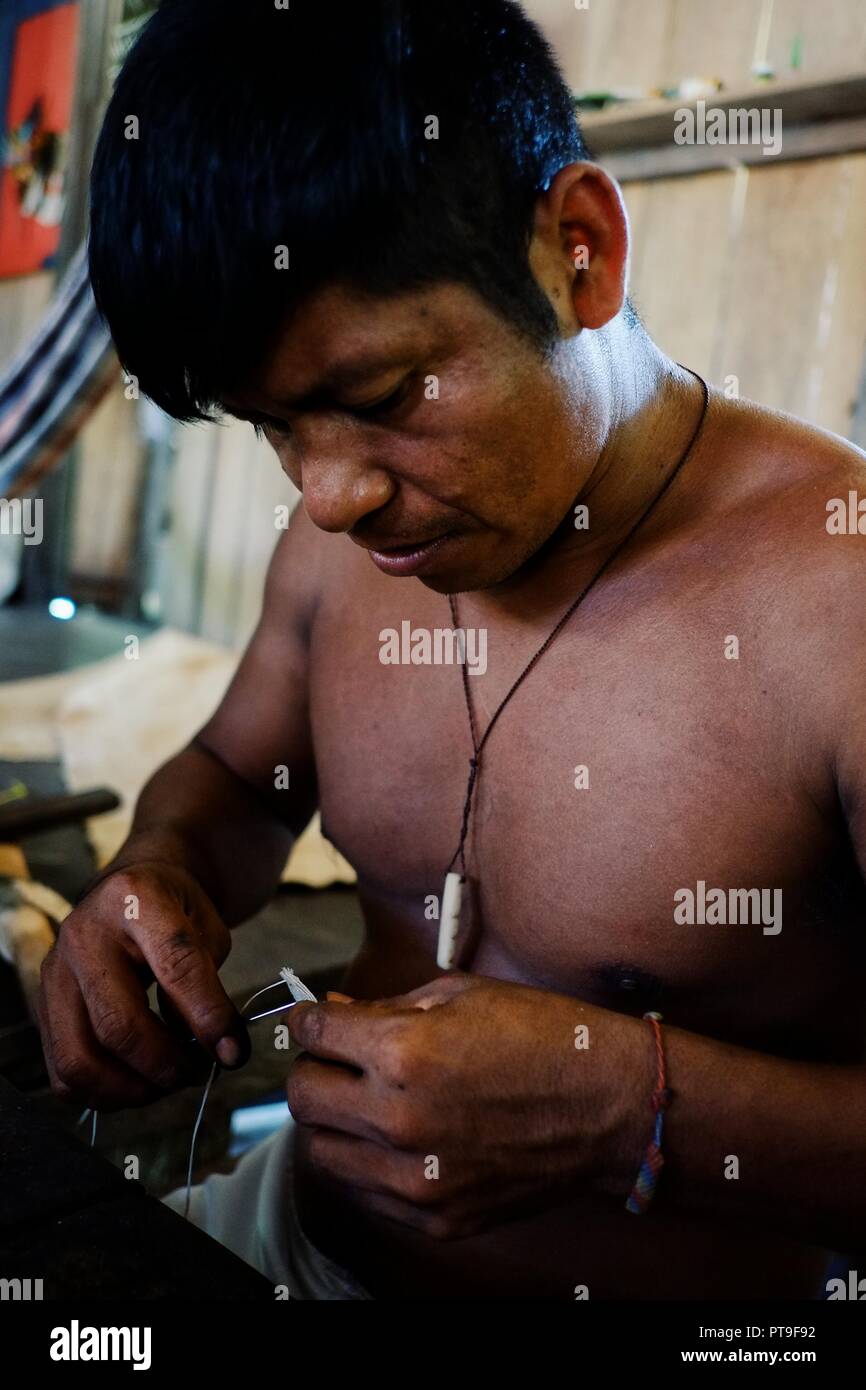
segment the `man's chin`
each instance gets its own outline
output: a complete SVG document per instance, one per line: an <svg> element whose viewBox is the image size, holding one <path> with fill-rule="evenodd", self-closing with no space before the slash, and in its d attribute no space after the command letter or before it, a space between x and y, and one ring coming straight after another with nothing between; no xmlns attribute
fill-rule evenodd
<svg viewBox="0 0 866 1390"><path fill-rule="evenodd" d="M418 576L419 581L432 592L443 595L458 595L462 593L472 593L495 589L516 577L523 568L523 564L515 564L505 565L500 562L499 566L480 564L471 568L463 566L456 566L428 572Z"/></svg>
<svg viewBox="0 0 866 1390"><path fill-rule="evenodd" d="M385 574L394 579L414 578L432 592L442 595L454 595L494 589L517 577L531 556L502 554L502 547L485 546L479 538L455 535L444 540L440 547L424 558L398 556L395 563L389 563L389 557L378 557L372 561Z"/></svg>

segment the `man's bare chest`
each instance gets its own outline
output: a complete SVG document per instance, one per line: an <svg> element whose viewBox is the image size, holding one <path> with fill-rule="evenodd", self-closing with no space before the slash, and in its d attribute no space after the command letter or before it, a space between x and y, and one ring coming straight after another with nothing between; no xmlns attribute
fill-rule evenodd
<svg viewBox="0 0 866 1390"><path fill-rule="evenodd" d="M850 873L836 835L798 779L777 685L725 654L724 634L694 619L651 621L646 609L640 622L621 620L614 631L589 622L563 634L505 709L482 754L466 845L467 897L463 967L629 1008L672 1008L685 1027L716 1013L729 1035L732 1005L745 1029L784 1027L793 1016L817 1009L826 972L849 965L843 917L852 910ZM443 879L458 847L472 747L459 665L411 660L382 663L377 613L364 641L361 621L352 639L320 645L312 677L312 715L323 818L328 832L358 871L369 919L397 920L433 959ZM489 640L487 670L468 677L479 737L524 662L514 643L500 654ZM831 897L837 917L825 931Z"/></svg>

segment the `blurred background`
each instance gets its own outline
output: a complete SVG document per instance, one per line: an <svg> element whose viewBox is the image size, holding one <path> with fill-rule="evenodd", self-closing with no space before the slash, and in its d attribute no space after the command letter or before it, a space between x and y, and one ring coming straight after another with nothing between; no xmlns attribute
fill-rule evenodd
<svg viewBox="0 0 866 1390"><path fill-rule="evenodd" d="M31 1013L39 962L69 902L121 842L135 796L150 771L184 744L211 713L255 624L280 512L298 501L268 447L243 423L179 428L143 399L124 377L93 307L84 269L88 169L104 106L123 55L154 7L148 0L0 0L0 793L0 1075L40 1095L46 1080ZM864 445L866 423L866 6L859 0L528 0L524 6L548 34L576 96L592 151L623 183L633 230L632 294L649 331L664 350L725 390L789 411ZM241 933L224 975L238 998L274 978L278 966L291 963L318 991L337 981L362 932L351 870L313 826L296 850L274 903ZM782 112L783 147L772 155L760 143L679 145L674 138L678 111L701 104ZM233 1112L277 1093L285 1061L271 1050L215 1095L201 1157L213 1163L225 1155ZM150 1178L156 1188L180 1179L194 1098L186 1095L139 1123L138 1142L151 1145ZM133 1117L108 1123L101 1142L128 1147Z"/></svg>

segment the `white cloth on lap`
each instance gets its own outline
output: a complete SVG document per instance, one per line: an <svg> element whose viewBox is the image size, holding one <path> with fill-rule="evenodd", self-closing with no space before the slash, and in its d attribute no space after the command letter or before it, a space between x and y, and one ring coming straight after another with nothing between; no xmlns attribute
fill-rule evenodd
<svg viewBox="0 0 866 1390"><path fill-rule="evenodd" d="M291 1119L276 1132L243 1156L232 1175L214 1175L192 1190L189 1219L198 1227L262 1273L275 1287L284 1286L293 1300L367 1300L371 1296L348 1274L321 1252L308 1240L300 1227L294 1201L294 1155L295 1123ZM165 1204L183 1215L187 1191L180 1188L164 1197Z"/></svg>

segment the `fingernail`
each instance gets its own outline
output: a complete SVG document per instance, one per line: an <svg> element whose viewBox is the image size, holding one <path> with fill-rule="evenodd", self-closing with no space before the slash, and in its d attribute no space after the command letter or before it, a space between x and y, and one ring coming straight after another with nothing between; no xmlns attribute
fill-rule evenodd
<svg viewBox="0 0 866 1390"><path fill-rule="evenodd" d="M218 1059L223 1066L230 1069L237 1067L241 1060L243 1054L239 1043L234 1037L226 1036L220 1040L215 1049Z"/></svg>

